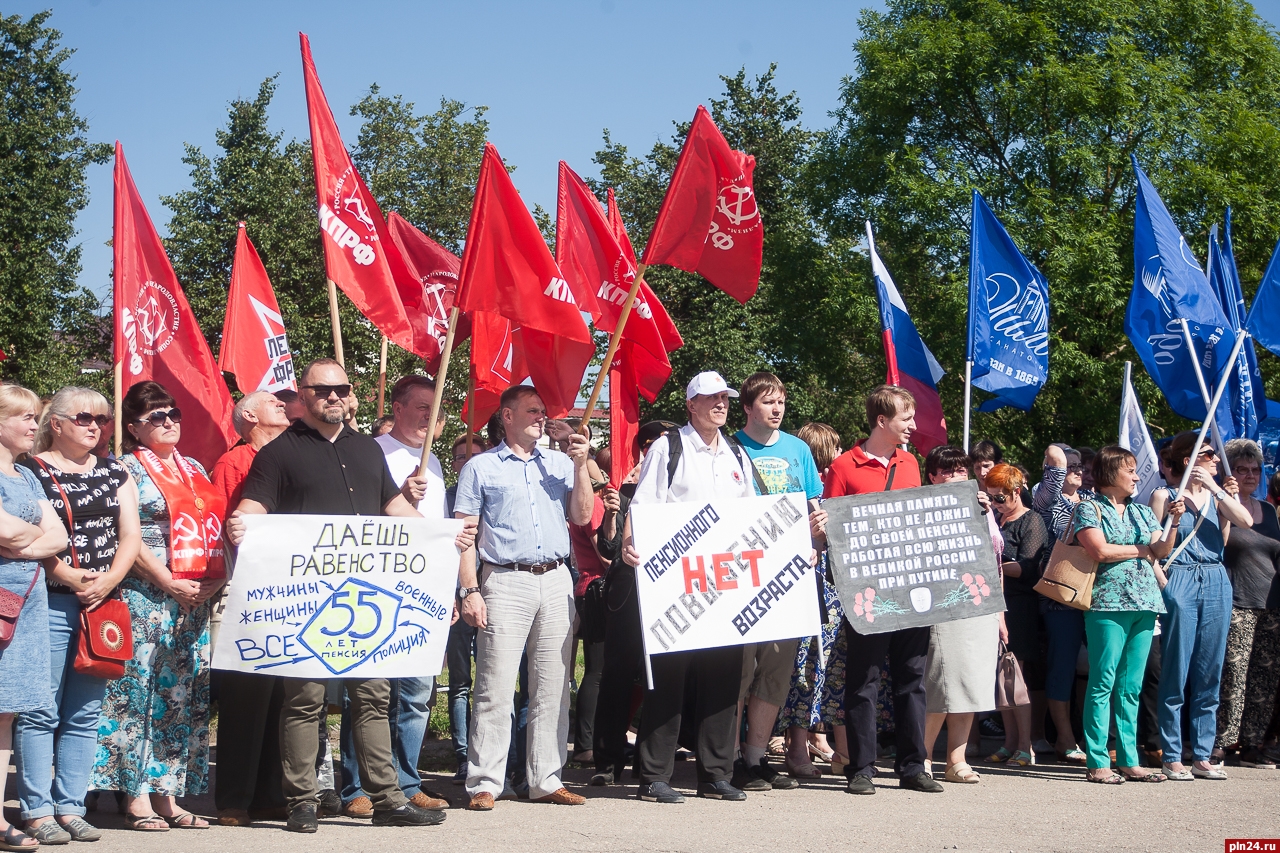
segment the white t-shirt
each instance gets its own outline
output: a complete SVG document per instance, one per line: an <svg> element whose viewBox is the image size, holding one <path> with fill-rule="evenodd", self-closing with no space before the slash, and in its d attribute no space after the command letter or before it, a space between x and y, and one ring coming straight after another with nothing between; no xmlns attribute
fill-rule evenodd
<svg viewBox="0 0 1280 853"><path fill-rule="evenodd" d="M397 486L402 486L405 480L416 473L421 458L421 448L415 448L401 442L388 433L374 438L382 449L391 475ZM446 489L441 464L435 454L431 453L428 460L427 481L427 490L418 508L424 517L447 517Z"/></svg>

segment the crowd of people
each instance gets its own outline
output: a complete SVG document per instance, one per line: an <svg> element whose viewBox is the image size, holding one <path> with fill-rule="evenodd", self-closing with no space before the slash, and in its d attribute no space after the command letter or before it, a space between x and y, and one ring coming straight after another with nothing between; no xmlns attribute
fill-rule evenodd
<svg viewBox="0 0 1280 853"><path fill-rule="evenodd" d="M453 487L434 453L419 474L423 444L443 434L447 416L433 417L436 387L426 376L405 376L390 389L391 414L360 433L351 383L339 362L321 358L301 372L298 391L246 394L231 413L240 441L209 470L180 453L183 414L161 384L138 382L122 398L123 453L112 454L113 408L97 391L68 386L45 401L18 385L0 385L0 614L13 634L0 648L0 798L15 758L21 825L0 818L0 850L24 850L102 837L85 816L111 797L131 830L160 832L283 818L291 831L316 832L320 817L343 815L386 826L426 826L442 822L451 799L426 785L418 764L437 692L434 678L313 680L210 669L222 598L250 513L389 515L464 519L458 538L457 594L445 659L422 666L446 671L449 727L466 809L487 811L506 798L578 806L588 799L566 787L561 774L571 760L594 768L590 786L636 784L639 800L675 805L686 798L672 783L677 757L694 760L699 797L741 802L752 792L795 789L826 774L843 777L849 794L870 795L886 761L905 789L931 793L982 780L976 763L1024 767L1049 760L1080 766L1090 783L1226 780L1228 764L1274 769L1280 662L1280 528L1273 495L1258 499L1264 467L1257 442L1228 441L1223 459L1189 432L1174 436L1160 451L1164 486L1142 503L1134 456L1123 448L1047 447L1037 483L990 441L934 447L921 463L910 451L915 402L901 387L881 386L866 398L868 436L850 446L826 423L783 432L787 389L773 373L754 373L735 391L715 372L700 373L686 386L687 423L653 421L640 427L635 448L593 447L586 425L550 419L535 387L508 388L484 434L463 433L449 447ZM654 655L646 674L630 506L784 493L804 494L824 623L818 636ZM825 499L975 478L1007 608L1001 613L864 636L847 623L827 561ZM1089 609L1072 608L1039 594L1037 585L1057 542L1078 544L1098 566ZM121 638L96 612L109 601L127 606L132 653L109 678L89 661L94 643ZM210 789L218 814L201 817L178 803ZM336 769L325 717L342 710ZM614 465L638 456L638 465L609 484ZM209 772L214 711L218 730L216 772ZM738 406L746 425L734 434L724 428ZM578 643L586 670L573 687ZM932 759L945 728L940 768Z"/></svg>

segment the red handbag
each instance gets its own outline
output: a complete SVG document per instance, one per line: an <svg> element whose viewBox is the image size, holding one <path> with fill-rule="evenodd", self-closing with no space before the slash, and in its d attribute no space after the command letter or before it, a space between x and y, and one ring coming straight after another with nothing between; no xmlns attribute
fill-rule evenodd
<svg viewBox="0 0 1280 853"><path fill-rule="evenodd" d="M20 614L30 594L41 575L41 567L37 565L32 581L24 595L20 596L0 587L0 651L6 648L12 640Z"/></svg>
<svg viewBox="0 0 1280 853"><path fill-rule="evenodd" d="M129 608L116 591L93 610L81 610L81 622L76 655L72 665L76 672L104 679L117 679L123 676L126 662L134 656ZM78 568L78 558L74 544L74 525L70 501L60 484L42 460L35 459L44 468L62 498L71 535L69 544L73 568Z"/></svg>

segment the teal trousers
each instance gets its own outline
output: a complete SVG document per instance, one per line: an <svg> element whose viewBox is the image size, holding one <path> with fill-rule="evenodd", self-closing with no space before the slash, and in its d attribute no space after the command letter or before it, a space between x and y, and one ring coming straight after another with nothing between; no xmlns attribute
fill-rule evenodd
<svg viewBox="0 0 1280 853"><path fill-rule="evenodd" d="M1087 766L1092 769L1109 767L1108 738L1113 713L1117 732L1117 767L1139 767L1136 724L1139 696L1157 614L1149 611L1089 611L1084 614L1090 669L1083 710L1083 722Z"/></svg>

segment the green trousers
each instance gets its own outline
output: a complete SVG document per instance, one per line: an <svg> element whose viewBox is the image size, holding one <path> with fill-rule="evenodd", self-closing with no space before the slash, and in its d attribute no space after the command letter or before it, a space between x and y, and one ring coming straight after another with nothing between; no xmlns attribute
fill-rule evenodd
<svg viewBox="0 0 1280 853"><path fill-rule="evenodd" d="M1084 615L1090 669L1083 710L1084 737L1088 769L1109 768L1108 739L1112 714L1115 718L1117 767L1139 767L1136 724L1139 699L1156 616L1151 611L1086 611Z"/></svg>

